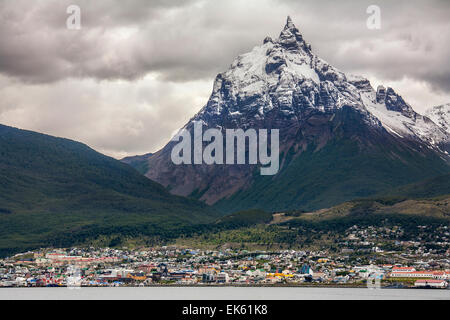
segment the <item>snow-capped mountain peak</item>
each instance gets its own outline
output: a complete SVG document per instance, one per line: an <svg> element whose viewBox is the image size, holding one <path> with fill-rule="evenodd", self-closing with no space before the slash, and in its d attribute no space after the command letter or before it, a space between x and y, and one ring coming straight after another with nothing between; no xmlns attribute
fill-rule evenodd
<svg viewBox="0 0 450 320"><path fill-rule="evenodd" d="M286 24L280 35L278 39L278 43L287 49L296 50L303 50L309 53L311 50L311 46L306 43L303 39L302 35L292 21L292 19L288 16Z"/></svg>
<svg viewBox="0 0 450 320"><path fill-rule="evenodd" d="M249 52L238 56L227 70L216 77L212 93L205 107L183 127L189 131L194 131L194 121L199 121L207 128L230 129L279 129L280 172L269 180L256 178L256 165L175 165L171 160L173 141L169 143L149 159L146 176L170 188L174 194L195 196L211 204L217 203L227 210L237 210L259 207L282 210L306 205L317 208L356 198L375 195L388 188L435 176L448 171L449 157L443 154L449 151L449 134L427 117L417 114L407 102L391 88L380 87L375 90L367 79L353 75L347 75L315 55L289 17L278 38L266 37L262 43Z"/></svg>
<svg viewBox="0 0 450 320"><path fill-rule="evenodd" d="M272 119L275 112L280 119L301 120L305 114L314 111L331 113L345 106L359 110L366 122L375 127L383 127L391 134L402 138L407 137L421 140L433 147L449 142L449 134L426 117L420 115L391 88L378 87L375 91L367 79L357 76L347 75L315 55L289 16L286 24L277 39L266 37L261 45L254 48L251 52L238 56L227 71L218 75L215 81L213 91L208 103L194 119L201 120L210 125L222 127L224 119L236 126L246 128L258 121L263 121L269 114Z"/></svg>
<svg viewBox="0 0 450 320"><path fill-rule="evenodd" d="M215 81L212 94L208 103L198 116L209 115L230 115L236 118L245 113L253 117L262 118L269 112L277 110L288 116L299 116L293 102L301 92L304 99L304 107L318 108L323 110L340 107L344 104L357 105L358 96L349 92L343 93L333 84L337 82L344 83L345 75L341 72L313 54L309 45L305 41L289 17L287 22L278 39L266 38L261 46L255 47L251 52L238 56L227 71L218 75ZM319 95L330 96L330 99L320 99Z"/></svg>

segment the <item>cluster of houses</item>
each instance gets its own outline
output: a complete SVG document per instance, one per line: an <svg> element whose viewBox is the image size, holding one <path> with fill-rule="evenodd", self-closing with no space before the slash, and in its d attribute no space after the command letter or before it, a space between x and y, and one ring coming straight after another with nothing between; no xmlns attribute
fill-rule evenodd
<svg viewBox="0 0 450 320"><path fill-rule="evenodd" d="M362 286L375 279L388 283L405 281L417 287L436 288L446 288L450 279L450 270L446 269L449 260L431 270L419 263L415 268L398 264L385 265L351 263L346 257L328 255L323 251L309 252L290 250L275 252L236 250L227 249L222 251L189 249L173 247L161 247L148 249L124 250L105 248L77 248L54 250L41 250L17 255L0 261L0 287L65 286L69 287L92 286L141 286L164 285L311 285L339 285Z"/></svg>

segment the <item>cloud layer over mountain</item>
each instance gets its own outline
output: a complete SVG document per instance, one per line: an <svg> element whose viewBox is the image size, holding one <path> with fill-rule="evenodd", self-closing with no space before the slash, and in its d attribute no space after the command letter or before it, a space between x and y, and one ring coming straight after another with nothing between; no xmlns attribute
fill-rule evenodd
<svg viewBox="0 0 450 320"><path fill-rule="evenodd" d="M133 0L125 2L117 0L39 0L31 2L26 0L0 0L0 123L21 127L80 140L103 152L116 156L155 151L205 103L212 88L212 81L217 73L225 70L235 57L257 45L267 36L278 36L287 15L291 15L294 21L317 54L345 72L364 75L372 80L374 85L381 83L394 86L417 111L422 112L429 106L450 102L449 28L450 2L443 0L421 1L376 1L381 10L381 30L370 30L366 27L367 9L374 1L328 1L260 0L239 1L201 0ZM75 4L81 8L81 30L68 30L66 26L67 6Z"/></svg>

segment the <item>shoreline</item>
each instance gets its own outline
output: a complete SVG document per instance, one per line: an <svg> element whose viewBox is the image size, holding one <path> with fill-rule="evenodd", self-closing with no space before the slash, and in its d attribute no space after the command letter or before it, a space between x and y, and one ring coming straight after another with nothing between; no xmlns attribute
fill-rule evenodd
<svg viewBox="0 0 450 320"><path fill-rule="evenodd" d="M178 285L164 285L158 284L160 285L134 286L70 286L72 287L64 286L53 286L31 287L0 287L0 291L3 289L42 289L46 288L51 289L57 289L61 288L70 289L103 288L117 289L124 288L134 288L138 289L153 288L287 288L298 288L337 289L361 289L378 290L382 289L391 290L439 290L450 290L450 288L411 287L405 286L382 286L378 288L369 288L365 285L356 286L352 285L281 285Z"/></svg>

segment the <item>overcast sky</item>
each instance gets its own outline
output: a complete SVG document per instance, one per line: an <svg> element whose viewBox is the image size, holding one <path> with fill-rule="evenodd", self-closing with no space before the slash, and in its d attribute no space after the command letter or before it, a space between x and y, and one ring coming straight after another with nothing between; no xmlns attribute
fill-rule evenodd
<svg viewBox="0 0 450 320"><path fill-rule="evenodd" d="M0 123L73 139L86 143L100 152L116 157L157 151L207 102L216 74L226 70L237 55L249 51L267 36L278 37L289 14L317 55L347 73L358 74L370 79L373 85L383 84L391 86L420 113L429 107L450 102L450 18L450 0L368 0L341 1L331 0L129 0L0 0ZM66 28L67 8L71 3L81 7L81 30L70 30ZM381 30L369 30L366 26L368 5L378 5L381 10Z"/></svg>

